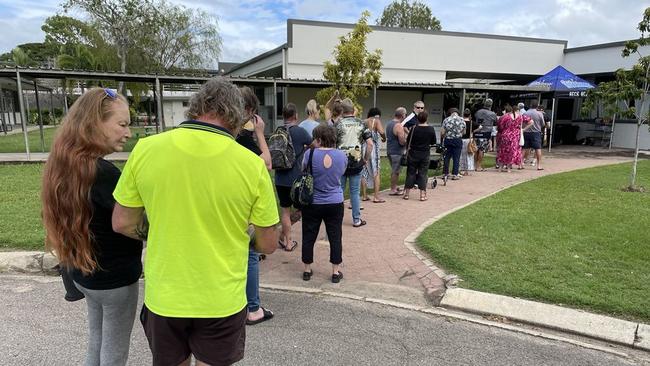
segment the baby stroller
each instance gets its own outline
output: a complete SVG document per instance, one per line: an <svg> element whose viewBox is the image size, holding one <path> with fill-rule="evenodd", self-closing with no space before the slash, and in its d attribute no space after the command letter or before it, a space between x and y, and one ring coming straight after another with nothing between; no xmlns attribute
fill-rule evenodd
<svg viewBox="0 0 650 366"><path fill-rule="evenodd" d="M429 170L435 170L439 169L442 165L444 156L446 152L446 148L441 144L435 144L431 147L435 149L435 153L431 154L429 165ZM436 188L438 184L437 178L435 175L431 183L431 188L434 189ZM447 181L447 177L443 175L441 178L444 186L446 186Z"/></svg>

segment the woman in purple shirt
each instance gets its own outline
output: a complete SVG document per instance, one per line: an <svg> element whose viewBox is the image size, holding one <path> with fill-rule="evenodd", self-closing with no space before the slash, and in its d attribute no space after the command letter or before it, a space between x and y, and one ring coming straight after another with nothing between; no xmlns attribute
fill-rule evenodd
<svg viewBox="0 0 650 366"><path fill-rule="evenodd" d="M340 183L347 166L347 157L343 151L336 149L336 128L322 124L313 129L313 147L312 173L314 180L314 189L313 204L304 208L302 212L302 260L304 264L303 280L308 281L312 275L311 265L313 261L313 249L322 222L324 222L330 245L330 261L332 265L332 282L337 283L343 278L343 274L339 271L339 266L342 261L342 225L344 210L343 202L344 198ZM302 166L306 169L311 151L306 149L304 156Z"/></svg>

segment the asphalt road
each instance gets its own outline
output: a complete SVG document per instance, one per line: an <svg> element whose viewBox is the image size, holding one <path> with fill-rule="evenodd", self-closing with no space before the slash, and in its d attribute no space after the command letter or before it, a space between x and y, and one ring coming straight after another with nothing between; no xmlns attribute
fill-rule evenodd
<svg viewBox="0 0 650 366"><path fill-rule="evenodd" d="M623 358L603 352L583 348L563 342L548 340L467 322L369 303L325 296L282 292L262 291L263 304L275 311L276 317L270 321L247 328L246 356L240 365L546 365L644 365L643 357ZM86 335L85 302L66 303L63 299L63 287L59 278L2 275L0 281L0 365L79 365L83 363ZM129 361L130 365L151 365L151 355L140 324L136 321L133 333Z"/></svg>

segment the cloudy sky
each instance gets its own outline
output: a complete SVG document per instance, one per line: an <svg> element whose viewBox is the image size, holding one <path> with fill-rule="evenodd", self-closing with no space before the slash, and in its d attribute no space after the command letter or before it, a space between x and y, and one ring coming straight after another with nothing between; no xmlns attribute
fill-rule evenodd
<svg viewBox="0 0 650 366"><path fill-rule="evenodd" d="M650 1L632 0L557 0L513 1L504 6L504 1L484 0L467 0L454 2L438 0L424 1L441 22L443 30L545 38L568 40L570 47L574 47L637 38L639 34L636 28L644 9L650 5ZM190 7L199 7L218 17L223 43L222 61L243 61L286 42L286 22L288 18L354 23L364 9L371 11L372 25L390 0L275 0L271 1L253 0L169 0ZM59 11L61 0L0 0L0 53L7 52L18 44L43 41L44 35L40 28L45 18Z"/></svg>

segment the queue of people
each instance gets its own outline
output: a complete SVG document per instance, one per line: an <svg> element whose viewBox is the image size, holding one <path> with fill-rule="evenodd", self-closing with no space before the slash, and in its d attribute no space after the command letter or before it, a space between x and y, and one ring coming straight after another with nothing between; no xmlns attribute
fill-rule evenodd
<svg viewBox="0 0 650 366"><path fill-rule="evenodd" d="M144 303L139 316L152 353L154 365L190 365L193 356L197 365L231 364L244 358L245 328L272 319L275 313L261 305L259 294L259 260L262 255L273 253L278 247L290 253L299 245L291 228L301 215L302 236L301 241L302 279L309 282L313 277L314 246L323 222L330 247L331 283L343 281L343 260L344 190L349 185L352 227L361 228L369 223L361 217L361 202L386 203L380 194L380 144L385 142L391 170L389 195L409 200L411 191L417 187L420 201L426 201L432 146L437 145L437 135L422 101L415 102L409 115L405 107L398 107L384 128L379 108L371 108L365 120L358 118L354 102L334 95L324 107L325 118L320 122L321 110L314 100L307 102L306 119L299 123L299 114L293 102L283 106L284 124L276 129L267 142L264 119L258 114L259 101L250 87L239 88L223 78L212 78L190 99L186 120L176 129L140 140L131 153L122 172L103 156L122 150L130 137L128 103L125 97L108 88L91 88L75 101L56 136L43 175L42 200L47 249L57 254L63 272L86 300L88 309L88 344L85 365L126 365L139 294L138 282L143 270L141 255L146 241ZM496 126L497 159L502 168L523 167L519 136L524 139L523 148L534 148L538 166L541 170L540 136L544 118L506 106L504 115L497 120L488 99L472 120L471 111L452 108L441 126L439 145L445 148L443 174L456 180L474 170L483 170L482 157L491 147L492 126ZM304 173L310 176L310 203L301 205L294 199L296 183ZM404 191L398 186L400 171L406 165ZM372 200L366 190L373 189Z"/></svg>

